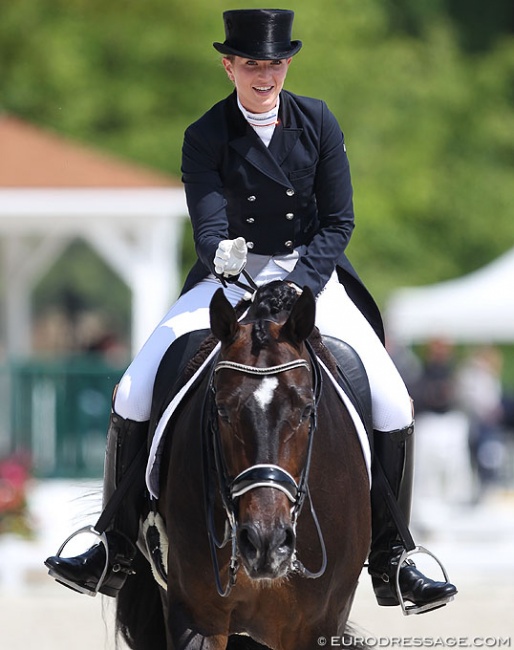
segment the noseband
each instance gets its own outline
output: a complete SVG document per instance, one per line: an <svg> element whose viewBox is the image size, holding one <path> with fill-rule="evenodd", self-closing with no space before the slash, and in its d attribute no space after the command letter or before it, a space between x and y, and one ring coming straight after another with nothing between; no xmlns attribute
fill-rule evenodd
<svg viewBox="0 0 514 650"><path fill-rule="evenodd" d="M291 503L291 520L294 531L306 496L309 496L311 511L320 541L323 559L321 569L314 573L307 570L294 554L291 563L291 568L307 577L316 578L324 573L326 566L326 550L319 523L310 498L308 481L314 433L316 426L317 407L321 391L321 372L315 356L308 346L311 362L300 359L269 367L257 367L226 360L218 362L213 369L210 383L211 409L208 425L204 430L209 432L210 440L204 447L204 455L211 456L207 450L211 450L214 457L214 463L208 461L204 466L210 476L206 476L206 499L207 525L218 593L227 597L235 583L238 569L236 531L237 533L236 500L243 495L256 488L267 487L277 489L283 492ZM214 377L220 370L227 369L247 374L266 377L302 367L313 372L314 407L310 416L306 461L298 483L289 472L274 464L256 464L244 470L233 479L229 478L224 458L219 431L217 414L215 410L215 396ZM227 518L227 524L223 540L218 539L214 525L214 493L211 477L213 468L216 474L224 508ZM230 562L228 583L225 589L222 588L216 550L225 546L230 541L232 545L232 553Z"/></svg>

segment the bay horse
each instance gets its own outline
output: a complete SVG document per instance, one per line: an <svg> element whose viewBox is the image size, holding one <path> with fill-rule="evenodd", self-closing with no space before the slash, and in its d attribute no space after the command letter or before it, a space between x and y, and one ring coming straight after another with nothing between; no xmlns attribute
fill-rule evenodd
<svg viewBox="0 0 514 650"><path fill-rule="evenodd" d="M315 299L307 287L300 296L284 282L273 282L259 289L247 314L240 320L220 288L210 303L211 332L221 345L211 371L187 394L169 424L161 465L158 509L164 520L169 541L166 590L158 587L142 554L136 558L136 573L127 580L117 599L117 626L129 646L135 650L219 650L232 649L311 650L318 647L318 638L344 634L356 586L370 545L370 485L364 457L353 422L337 391L309 350L308 340L315 323Z"/></svg>

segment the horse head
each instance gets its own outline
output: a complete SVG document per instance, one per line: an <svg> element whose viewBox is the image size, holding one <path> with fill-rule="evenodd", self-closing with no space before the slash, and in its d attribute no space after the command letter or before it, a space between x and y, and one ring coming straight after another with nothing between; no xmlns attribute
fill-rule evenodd
<svg viewBox="0 0 514 650"><path fill-rule="evenodd" d="M314 328L315 299L307 287L298 298L295 291L283 282L273 282L258 291L247 315L240 322L221 289L213 297L210 307L211 331L221 342L220 356L214 372L215 420L223 477L233 515L237 545L242 564L250 577L257 580L282 578L290 570L295 553L296 539L296 521L303 499L310 455L310 440L316 406L311 364L305 341Z"/></svg>

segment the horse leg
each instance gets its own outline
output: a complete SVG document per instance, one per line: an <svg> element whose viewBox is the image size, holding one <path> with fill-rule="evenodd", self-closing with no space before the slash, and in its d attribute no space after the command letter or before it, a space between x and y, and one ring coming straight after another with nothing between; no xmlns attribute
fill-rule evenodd
<svg viewBox="0 0 514 650"><path fill-rule="evenodd" d="M168 650L226 650L228 642L228 635L221 634L207 636L194 629L189 619L180 604L170 605L168 602L168 615L167 619L168 625Z"/></svg>
<svg viewBox="0 0 514 650"><path fill-rule="evenodd" d="M226 650L228 641L228 637L225 635L219 635L206 637L201 634L190 629L184 629L177 635L172 634L171 644L168 650Z"/></svg>
<svg viewBox="0 0 514 650"><path fill-rule="evenodd" d="M247 635L215 635L205 636L187 627L187 623L177 624L182 617L172 617L173 621L170 621L170 626L173 625L173 630L170 635L169 646L168 650L270 650L268 647L257 642Z"/></svg>

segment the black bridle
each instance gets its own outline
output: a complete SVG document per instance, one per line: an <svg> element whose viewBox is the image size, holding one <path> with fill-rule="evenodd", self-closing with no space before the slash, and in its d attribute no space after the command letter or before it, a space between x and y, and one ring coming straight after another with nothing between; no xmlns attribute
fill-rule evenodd
<svg viewBox="0 0 514 650"><path fill-rule="evenodd" d="M322 556L321 568L315 572L308 571L297 558L294 551L291 561L291 570L310 578L320 577L325 571L327 562L325 545L318 519L313 506L309 490L308 481L314 436L317 422L317 409L322 387L322 377L320 367L309 345L310 361L299 359L275 366L261 368L230 361L220 361L212 368L207 403L204 408L203 420L204 442L203 448L204 458L204 485L208 533L217 589L220 596L227 596L235 584L239 567L237 541L237 499L244 494L259 487L268 487L280 490L285 494L291 503L291 520L294 531L306 497L308 496L312 515L319 538ZM310 415L306 460L298 483L289 472L274 464L256 464L244 470L233 479L227 470L220 435L216 403L215 374L224 369L228 369L250 375L269 376L302 367L312 372L312 388L314 399L314 406ZM217 535L214 520L215 481L217 483L226 517L224 538L220 539ZM222 588L219 565L216 550L224 547L231 542L231 555L227 585Z"/></svg>

